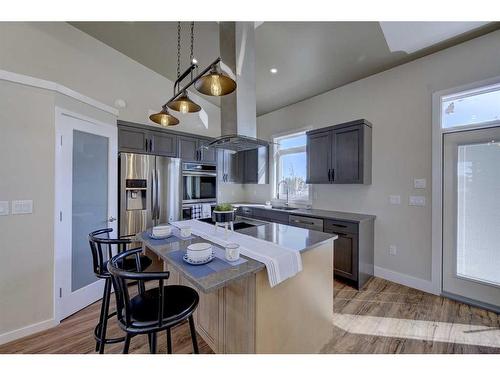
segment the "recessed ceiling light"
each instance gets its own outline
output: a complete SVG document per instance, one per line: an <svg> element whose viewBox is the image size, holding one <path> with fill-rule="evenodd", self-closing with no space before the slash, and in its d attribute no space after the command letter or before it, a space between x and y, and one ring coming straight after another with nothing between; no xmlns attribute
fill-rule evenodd
<svg viewBox="0 0 500 375"><path fill-rule="evenodd" d="M275 74L277 74L278 70L277 68L271 68L270 71L270 73Z"/></svg>

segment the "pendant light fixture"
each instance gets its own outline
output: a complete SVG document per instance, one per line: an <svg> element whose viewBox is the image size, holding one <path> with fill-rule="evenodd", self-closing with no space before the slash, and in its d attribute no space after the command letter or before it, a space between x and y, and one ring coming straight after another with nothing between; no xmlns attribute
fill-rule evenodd
<svg viewBox="0 0 500 375"><path fill-rule="evenodd" d="M236 88L236 82L219 71L218 67L217 65L213 65L208 75L203 76L195 82L195 87L200 93L211 96L221 96L226 95L233 92Z"/></svg>
<svg viewBox="0 0 500 375"><path fill-rule="evenodd" d="M229 94L235 91L237 85L235 81L221 72L219 65L222 59L219 57L200 73L198 73L198 67L196 59L194 59L194 22L191 22L191 38L190 65L181 75L180 70L181 44L181 23L177 22L177 79L174 84L174 95L162 108L160 112L149 116L150 120L162 126L170 126L179 124L179 120L168 112L167 107L175 111L183 113L195 113L200 111L202 108L188 97L187 89L193 85L200 93L211 96L221 96ZM192 80L181 89L180 84L189 74ZM192 77L195 70L197 74L196 77Z"/></svg>
<svg viewBox="0 0 500 375"><path fill-rule="evenodd" d="M168 112L168 110L166 107L162 107L162 110L158 113L150 115L149 118L152 121L162 126L173 126L179 124L179 120Z"/></svg>

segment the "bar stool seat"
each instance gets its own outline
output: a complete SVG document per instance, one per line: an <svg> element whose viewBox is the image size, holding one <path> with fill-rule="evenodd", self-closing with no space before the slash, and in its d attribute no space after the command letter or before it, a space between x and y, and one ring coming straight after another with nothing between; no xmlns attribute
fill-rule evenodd
<svg viewBox="0 0 500 375"><path fill-rule="evenodd" d="M199 299L197 292L189 287L181 285L172 285L163 287L163 292L166 297L163 306L163 325L174 325L188 318L192 313L196 307ZM146 290L142 295L138 295L130 300L131 323L130 330L136 327L141 329L158 325L159 297L159 292L158 288ZM166 328L158 328L158 330L163 330Z"/></svg>

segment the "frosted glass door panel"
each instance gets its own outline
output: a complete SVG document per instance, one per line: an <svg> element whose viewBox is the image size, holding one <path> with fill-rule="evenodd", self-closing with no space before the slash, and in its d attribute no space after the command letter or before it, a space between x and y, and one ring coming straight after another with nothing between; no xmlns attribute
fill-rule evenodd
<svg viewBox="0 0 500 375"><path fill-rule="evenodd" d="M72 185L72 219L71 288L73 292L95 282L96 278L93 272L91 252L88 241L88 234L92 231L107 227L108 209L108 138L106 137L74 130L73 134Z"/></svg>
<svg viewBox="0 0 500 375"><path fill-rule="evenodd" d="M486 143L463 145L458 145L457 180L457 276L494 284L500 285L500 143L490 142Z"/></svg>

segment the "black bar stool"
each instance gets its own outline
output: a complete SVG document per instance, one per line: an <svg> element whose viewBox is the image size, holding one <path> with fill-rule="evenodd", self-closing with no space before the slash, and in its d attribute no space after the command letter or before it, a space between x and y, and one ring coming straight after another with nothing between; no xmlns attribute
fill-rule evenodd
<svg viewBox="0 0 500 375"><path fill-rule="evenodd" d="M105 279L105 285L101 305L101 309L99 321L94 330L94 335L96 342L96 349L100 354L104 353L105 344L110 344L124 341L126 337L110 338L106 338L107 320L116 315L116 311L109 313L109 305L112 285L111 276L107 269L107 264L113 255L122 253L126 251L128 246L133 241L130 239L112 239L108 237L112 231L111 227L91 232L88 237L93 261L93 268L96 278ZM153 262L147 257L138 253L143 249L138 248L139 252L135 253L135 259L122 259L122 267L127 270L136 270L138 266L140 270L146 269ZM138 287L144 291L144 282L139 282Z"/></svg>
<svg viewBox="0 0 500 375"><path fill-rule="evenodd" d="M134 249L114 256L107 266L112 279L115 292L117 316L120 327L126 332L126 336L123 353L128 354L131 338L140 334L148 334L150 350L152 354L156 353L156 338L157 332L166 331L167 335L167 353L172 353L171 328L188 320L190 328L193 350L195 354L199 353L193 317L194 312L199 302L199 295L194 289L181 285L172 285L164 286L164 281L169 278L169 272L134 272L123 270L121 260L127 257L138 253L141 249ZM126 284L130 281L146 282L145 281L158 281L158 287L147 290L139 290L138 294L131 297Z"/></svg>

